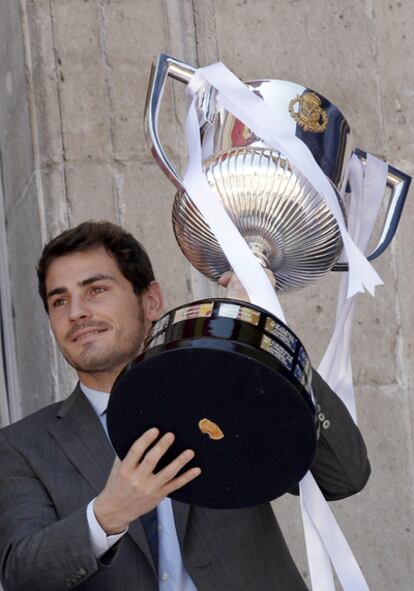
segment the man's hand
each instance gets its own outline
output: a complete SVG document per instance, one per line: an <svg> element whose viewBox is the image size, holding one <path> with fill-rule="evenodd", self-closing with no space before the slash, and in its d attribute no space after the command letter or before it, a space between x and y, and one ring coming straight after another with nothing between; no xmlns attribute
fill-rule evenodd
<svg viewBox="0 0 414 591"><path fill-rule="evenodd" d="M230 270L222 275L218 281L218 284L226 289L225 297L227 298L240 300L249 302L249 298L243 286L235 273ZM276 282L275 277L273 273L270 269L264 269L269 278L271 282L273 287L275 288Z"/></svg>
<svg viewBox="0 0 414 591"><path fill-rule="evenodd" d="M97 521L105 532L109 535L120 533L126 529L130 522L153 509L170 493L182 487L201 473L200 468L192 468L176 478L177 473L194 457L194 451L186 450L158 473L153 474L158 462L172 444L175 436L171 433L165 434L150 451L146 452L159 435L159 430L154 428L143 434L131 447L123 462L116 458L104 490L97 497L94 503L94 511Z"/></svg>

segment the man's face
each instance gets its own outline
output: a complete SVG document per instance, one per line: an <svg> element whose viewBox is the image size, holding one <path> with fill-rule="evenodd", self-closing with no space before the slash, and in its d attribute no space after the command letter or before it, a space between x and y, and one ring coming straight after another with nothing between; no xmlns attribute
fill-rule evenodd
<svg viewBox="0 0 414 591"><path fill-rule="evenodd" d="M83 252L77 252L54 259L48 269L46 280L46 289L51 327L58 344L68 363L76 369L81 380L84 376L104 372L115 375L138 354L147 331L161 311L162 302L158 284L153 283L144 293L138 296L134 293L132 285L123 275L119 269L115 260L102 246L101 247Z"/></svg>

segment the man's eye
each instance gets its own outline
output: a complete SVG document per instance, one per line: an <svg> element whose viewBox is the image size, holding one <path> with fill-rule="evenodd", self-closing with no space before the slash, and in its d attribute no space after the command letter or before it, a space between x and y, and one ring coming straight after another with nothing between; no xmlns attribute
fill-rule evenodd
<svg viewBox="0 0 414 591"><path fill-rule="evenodd" d="M94 294L98 294L102 293L106 291L106 288L101 286L96 286L92 288L92 293Z"/></svg>
<svg viewBox="0 0 414 591"><path fill-rule="evenodd" d="M59 298L53 301L53 307L59 307L65 304L66 303L66 299L64 298Z"/></svg>

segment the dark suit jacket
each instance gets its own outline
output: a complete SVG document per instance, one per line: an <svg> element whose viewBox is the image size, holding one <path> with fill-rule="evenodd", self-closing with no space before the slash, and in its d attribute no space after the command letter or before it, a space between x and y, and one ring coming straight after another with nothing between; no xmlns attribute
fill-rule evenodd
<svg viewBox="0 0 414 591"><path fill-rule="evenodd" d="M73 587L87 591L158 591L158 584L150 552L140 520L133 522L123 539L99 561L95 559L90 543L86 513L87 503L103 489L114 459L113 452L99 421L86 398L78 386L66 401L52 405L0 431L0 554L1 576L5 591L61 591ZM303 591L306 587L293 562L270 506L265 505L249 509L220 511L203 509L173 502L175 520L185 566L199 591ZM322 431L312 470L327 499L343 498L358 491L364 486L369 474L369 465L363 440L344 406L315 372L314 389L323 410L331 422L331 428Z"/></svg>

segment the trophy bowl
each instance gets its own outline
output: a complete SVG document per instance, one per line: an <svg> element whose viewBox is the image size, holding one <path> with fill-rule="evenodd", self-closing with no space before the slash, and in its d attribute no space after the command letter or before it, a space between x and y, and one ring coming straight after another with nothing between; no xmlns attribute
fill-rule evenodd
<svg viewBox="0 0 414 591"><path fill-rule="evenodd" d="M296 170L282 154L265 148L248 146L219 153L204 162L206 176L212 190L217 193L233 222L263 266L271 270L275 276L277 289L281 291L296 289L316 280L326 274L335 264L342 251L342 240L337 222L324 201L300 172ZM176 194L173 207L173 225L177 241L184 254L195 268L211 279L218 280L223 273L232 270L215 236L201 214L186 193L182 191Z"/></svg>
<svg viewBox="0 0 414 591"><path fill-rule="evenodd" d="M279 151L272 149L240 120L224 108L217 96L215 88L207 84L200 87L197 93L197 107L204 169L211 188L218 195L232 220L261 263L271 269L276 278L276 289L283 291L307 285L331 270L346 271L349 265L340 260L342 244L337 222L321 195L317 194L303 174ZM316 91L291 81L262 79L244 82L248 89L268 103L283 126L306 145L312 157L331 183L343 214L347 208L343 200L349 188L347 174L351 158L354 154L362 163L366 163L367 153L356 147L348 121L336 105ZM188 260L205 275L214 280L229 268L222 251L209 227L186 193L181 176L164 150L159 136L158 117L167 77L189 84L197 69L162 53L152 68L145 110L145 132L152 154L162 170L178 189L173 208L173 224L178 243ZM367 257L370 261L381 255L391 242L397 228L411 181L408 175L388 164L387 185L390 195L378 242Z"/></svg>

